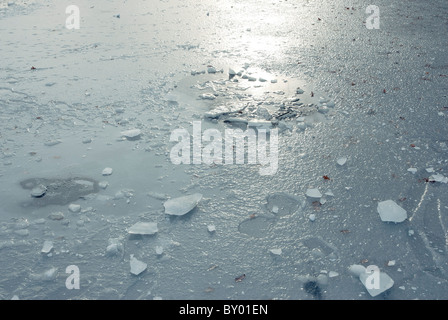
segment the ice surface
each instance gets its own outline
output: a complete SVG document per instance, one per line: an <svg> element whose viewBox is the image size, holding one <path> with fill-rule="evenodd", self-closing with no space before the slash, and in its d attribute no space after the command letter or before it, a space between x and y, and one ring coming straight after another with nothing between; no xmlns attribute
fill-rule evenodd
<svg viewBox="0 0 448 320"><path fill-rule="evenodd" d="M198 193L193 194L176 198L170 199L164 203L165 211L166 214L171 215L180 216L185 214L189 212L195 208L202 198L202 194Z"/></svg>
<svg viewBox="0 0 448 320"><path fill-rule="evenodd" d="M65 4L54 0L0 0L0 27L3 31L0 49L0 241L2 276L0 287L0 298L43 299L237 299L299 300L306 299L441 299L448 293L447 259L448 195L444 178L447 174L446 43L446 1L409 2L379 30L369 30L361 23L351 23L355 14L359 21L369 16L362 1L353 3L313 1L216 1L106 1L94 4L81 0L81 30L66 30L64 23ZM180 127L192 134L192 121L202 121L202 130L215 129L224 134L227 128L247 129L248 121L271 121L279 130L278 171L273 176L259 176L257 165L173 164L170 160L170 134ZM344 266L366 260L383 268L405 291L392 287L388 293L372 297L360 283L342 270ZM164 202L172 197L196 193L203 194L198 213L173 218L164 213ZM409 219L398 225L381 222L375 211L378 199L393 199L408 212ZM126 229L138 221L155 221L159 230L154 236L130 236ZM66 265L77 264L81 272L81 290L65 290ZM137 278L129 273L129 253L149 264L153 272ZM306 188L317 188L328 201L319 206L319 198L306 199ZM43 272L54 267L61 271L54 281L41 282ZM48 190L39 197L30 196L31 189L42 183ZM54 250L39 256L44 240L54 241ZM139 139L127 138L120 133L133 129L142 130ZM381 12L396 12L396 4L383 2ZM81 204L80 215L67 210L69 204ZM101 177L102 168L113 167L113 175ZM246 272L247 277L242 283L234 283L234 278ZM223 106L236 106L230 113L214 109ZM281 256L272 256L271 249L283 248ZM343 156L353 161L348 160L342 167L336 161ZM335 279L322 269L341 273ZM93 179L107 180L110 186L100 185ZM209 233L209 225L216 225L217 232ZM337 197L331 198L326 193L330 188ZM213 66L217 72L207 73L208 66ZM214 110L218 112L210 118L206 114ZM384 265L393 258L396 265ZM414 174L405 170L418 167ZM220 267L206 271L212 264ZM327 173L332 180L321 179Z"/></svg>
<svg viewBox="0 0 448 320"><path fill-rule="evenodd" d="M407 212L395 202L392 200L387 200L378 203L377 210L379 214L382 221L387 222L393 222L397 223L402 222L407 219Z"/></svg>

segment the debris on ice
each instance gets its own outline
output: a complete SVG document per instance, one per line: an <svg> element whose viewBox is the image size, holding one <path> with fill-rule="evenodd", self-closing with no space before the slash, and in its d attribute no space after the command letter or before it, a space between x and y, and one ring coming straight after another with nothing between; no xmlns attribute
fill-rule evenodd
<svg viewBox="0 0 448 320"><path fill-rule="evenodd" d="M137 222L127 230L129 234L149 235L150 235L154 234L158 232L158 228L157 223L153 222Z"/></svg>
<svg viewBox="0 0 448 320"><path fill-rule="evenodd" d="M113 171L113 169L109 167L105 168L102 172L102 175L105 176L111 175Z"/></svg>
<svg viewBox="0 0 448 320"><path fill-rule="evenodd" d="M210 233L212 233L216 231L216 227L213 225L208 225L207 228Z"/></svg>
<svg viewBox="0 0 448 320"><path fill-rule="evenodd" d="M312 188L314 189L307 189L306 193L306 197L307 196L311 198L321 198L322 196L321 192L316 188Z"/></svg>
<svg viewBox="0 0 448 320"><path fill-rule="evenodd" d="M133 254L131 254L130 257L130 272L135 275L138 275L145 271L147 267L147 264L135 258Z"/></svg>
<svg viewBox="0 0 448 320"><path fill-rule="evenodd" d="M377 210L380 215L381 220L385 222L393 222L398 223L403 221L407 219L407 215L406 210L401 207L392 200L387 200L378 203Z"/></svg>
<svg viewBox="0 0 448 320"><path fill-rule="evenodd" d="M187 213L194 209L202 198L202 194L198 193L194 194L180 197L167 200L164 204L165 209L165 213L169 215L175 215L179 216Z"/></svg>

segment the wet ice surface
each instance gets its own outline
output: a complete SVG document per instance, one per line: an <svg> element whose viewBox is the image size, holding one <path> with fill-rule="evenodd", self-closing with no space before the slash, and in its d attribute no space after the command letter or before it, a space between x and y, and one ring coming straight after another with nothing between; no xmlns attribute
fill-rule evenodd
<svg viewBox="0 0 448 320"><path fill-rule="evenodd" d="M6 299L260 299L422 299L445 298L448 291L447 258L448 197L443 177L448 176L446 39L447 7L442 0L428 6L414 1L405 5L381 3L381 30L369 30L364 27L366 2L343 3L275 1L263 4L247 1L216 2L170 1L120 3L80 1L81 30L66 30L64 5L53 1L17 2L13 5L0 4L2 38L0 72L0 267L0 297ZM169 140L171 132L180 127L192 132L192 121L201 121L202 129L247 128L248 124L279 129L279 169L274 176L260 176L259 165L173 165L169 156L174 143ZM376 265L393 280L392 288L372 298L361 281L349 272L350 265ZM196 193L203 195L196 207L180 217L166 214L164 202ZM378 202L392 200L407 212L407 219L401 223L382 222L377 210ZM66 289L66 267L73 264L80 268L80 290ZM157 225L157 234L128 234L137 223L145 232Z"/></svg>

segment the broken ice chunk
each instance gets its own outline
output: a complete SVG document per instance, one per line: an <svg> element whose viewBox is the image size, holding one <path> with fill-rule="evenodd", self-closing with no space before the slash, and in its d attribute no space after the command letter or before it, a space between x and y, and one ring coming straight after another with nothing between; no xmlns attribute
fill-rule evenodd
<svg viewBox="0 0 448 320"><path fill-rule="evenodd" d="M315 214L314 214L310 214L309 216L309 220L313 222L314 220L315 222L316 216Z"/></svg>
<svg viewBox="0 0 448 320"><path fill-rule="evenodd" d="M70 204L68 208L69 211L73 213L77 213L81 211L81 205L77 204Z"/></svg>
<svg viewBox="0 0 448 320"><path fill-rule="evenodd" d="M305 91L300 88L297 88L296 91L297 94L303 94L304 92Z"/></svg>
<svg viewBox="0 0 448 320"><path fill-rule="evenodd" d="M306 193L306 197L307 196L311 198L321 198L322 196L321 192L316 188L312 188L314 189L307 189Z"/></svg>
<svg viewBox="0 0 448 320"><path fill-rule="evenodd" d="M212 233L216 231L216 227L213 225L208 225L207 228L210 233Z"/></svg>
<svg viewBox="0 0 448 320"><path fill-rule="evenodd" d="M122 131L121 134L124 137L129 140L134 140L138 139L141 135L141 130L139 129L129 129L131 130Z"/></svg>
<svg viewBox="0 0 448 320"><path fill-rule="evenodd" d="M103 177L104 176L111 175L113 171L113 169L109 167L105 168L102 172Z"/></svg>
<svg viewBox="0 0 448 320"><path fill-rule="evenodd" d="M216 96L213 94L208 93L204 93L204 94L199 95L199 98L205 100L212 100L216 99Z"/></svg>
<svg viewBox="0 0 448 320"><path fill-rule="evenodd" d="M366 268L364 266L360 265L351 265L349 268L349 272L354 275L359 277L362 274L366 272Z"/></svg>
<svg viewBox="0 0 448 320"><path fill-rule="evenodd" d="M109 256L114 256L118 255L123 252L123 245L120 240L122 240L118 238L114 238L116 239L109 239L107 248L106 249L106 255Z"/></svg>
<svg viewBox="0 0 448 320"><path fill-rule="evenodd" d="M377 210L380 215L381 220L385 222L393 222L398 223L403 221L407 219L407 215L406 211L392 200L387 200L378 203Z"/></svg>
<svg viewBox="0 0 448 320"><path fill-rule="evenodd" d="M207 71L208 73L212 73L213 74L217 72L216 68L212 66L208 66Z"/></svg>
<svg viewBox="0 0 448 320"><path fill-rule="evenodd" d="M131 234L147 235L151 235L157 233L158 231L157 223L151 222L137 222L132 226L128 229L128 233Z"/></svg>
<svg viewBox="0 0 448 320"><path fill-rule="evenodd" d="M165 202L164 205L165 209L165 213L169 215L175 215L179 216L187 213L194 209L202 198L202 194L198 193L194 194L180 197L171 199Z"/></svg>
<svg viewBox="0 0 448 320"><path fill-rule="evenodd" d="M35 187L31 190L31 196L37 198L43 197L47 191L47 187L41 184Z"/></svg>
<svg viewBox="0 0 448 320"><path fill-rule="evenodd" d="M428 179L431 182L435 182L448 183L448 178L443 175L439 173L431 175Z"/></svg>
<svg viewBox="0 0 448 320"><path fill-rule="evenodd" d="M386 291L392 287L394 283L393 279L389 275L384 272L378 271L374 271L370 273L366 272L362 273L359 277L362 283L366 288L369 294L374 297ZM376 272L380 273L377 275L374 273Z"/></svg>
<svg viewBox="0 0 448 320"><path fill-rule="evenodd" d="M156 254L158 255L162 255L163 254L163 250L164 251L162 246L156 246L155 249Z"/></svg>
<svg viewBox="0 0 448 320"><path fill-rule="evenodd" d="M415 174L417 172L417 168L408 168L407 171L413 173L411 174Z"/></svg>
<svg viewBox="0 0 448 320"><path fill-rule="evenodd" d="M337 162L340 166L342 166L346 163L347 159L346 157L342 157L338 159Z"/></svg>
<svg viewBox="0 0 448 320"><path fill-rule="evenodd" d="M104 181L102 181L98 183L98 186L103 189L106 189L108 187L109 183L110 182Z"/></svg>
<svg viewBox="0 0 448 320"><path fill-rule="evenodd" d="M273 249L268 250L273 254L276 255L281 255L282 251L282 249L280 248L275 248Z"/></svg>
<svg viewBox="0 0 448 320"><path fill-rule="evenodd" d="M133 254L131 254L130 257L130 268L131 268L130 272L135 275L138 275L145 271L147 267L147 264L135 258Z"/></svg>
<svg viewBox="0 0 448 320"><path fill-rule="evenodd" d="M47 254L50 253L53 248L53 242L48 240L46 240L45 242L44 240L43 248L42 246L41 253Z"/></svg>

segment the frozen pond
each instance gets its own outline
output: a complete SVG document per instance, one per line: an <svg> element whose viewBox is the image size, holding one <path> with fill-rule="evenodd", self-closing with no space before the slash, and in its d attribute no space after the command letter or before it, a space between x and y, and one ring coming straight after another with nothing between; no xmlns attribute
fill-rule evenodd
<svg viewBox="0 0 448 320"><path fill-rule="evenodd" d="M334 2L298 0L244 1L178 1L170 0L78 2L80 29L66 28L66 4L51 0L0 1L0 269L0 299L308 299L446 299L448 295L448 129L448 68L446 35L448 6L444 0L433 1L431 6L414 1L402 5L380 0L380 29L368 29L367 1ZM254 145L248 136L245 150L236 144L226 149L226 132L254 133ZM380 289L367 289L369 280L380 281ZM378 278L366 278L365 270L378 270ZM192 140L183 145L182 133Z"/></svg>

